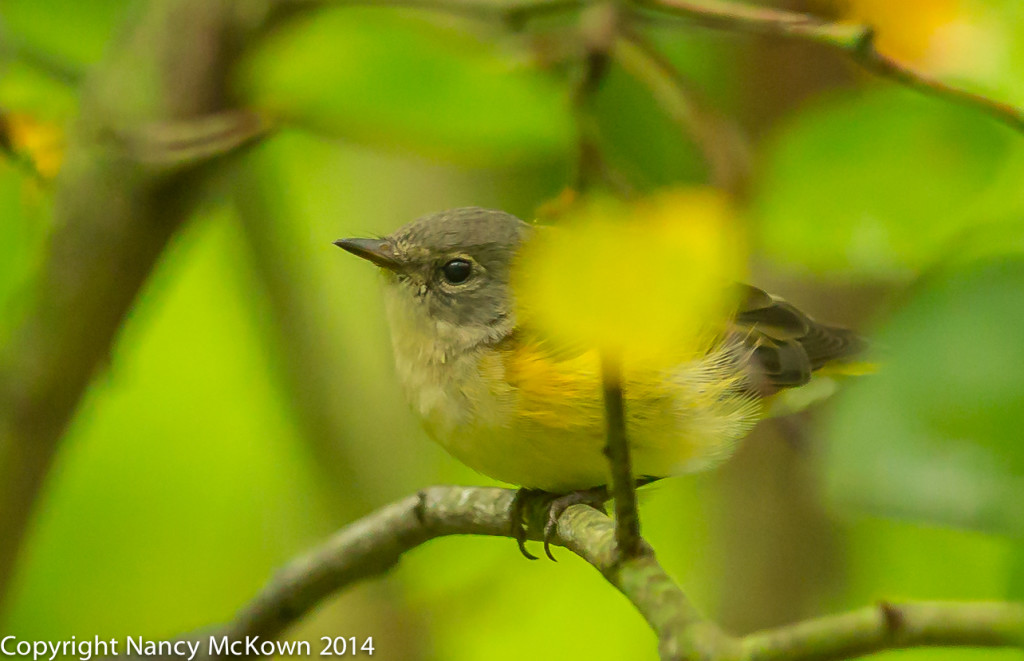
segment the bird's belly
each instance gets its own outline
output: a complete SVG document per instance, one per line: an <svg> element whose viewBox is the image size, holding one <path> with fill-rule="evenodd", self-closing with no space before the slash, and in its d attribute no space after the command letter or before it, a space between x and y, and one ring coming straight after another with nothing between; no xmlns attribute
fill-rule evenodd
<svg viewBox="0 0 1024 661"><path fill-rule="evenodd" d="M420 369L406 373L405 385L431 436L456 458L477 471L498 480L525 487L562 492L607 484L609 472L604 450L606 432L600 379L596 370L569 369L560 364L561 373L541 372L534 378L507 379L504 369L494 369L492 358L450 364L436 372ZM646 374L624 386L628 441L631 449L634 476L662 477L701 470L715 464L730 455L735 441L750 429L760 410L749 397L730 394L720 376L708 384L703 369L681 370L654 378Z"/></svg>
<svg viewBox="0 0 1024 661"><path fill-rule="evenodd" d="M536 422L517 412L500 421L493 419L432 431L432 435L450 454L478 472L507 483L554 492L566 492L609 483L609 470L604 448L606 440L604 421L600 416L585 424L551 425ZM658 416L631 417L627 430L635 476L661 477L697 471L711 466L730 455L735 440L746 431L747 426L724 429L703 430L673 415L670 419ZM643 407L634 402L634 410Z"/></svg>

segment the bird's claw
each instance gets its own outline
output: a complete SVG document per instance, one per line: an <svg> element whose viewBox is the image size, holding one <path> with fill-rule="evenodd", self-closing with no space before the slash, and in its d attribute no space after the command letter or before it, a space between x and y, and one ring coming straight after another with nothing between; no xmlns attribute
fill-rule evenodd
<svg viewBox="0 0 1024 661"><path fill-rule="evenodd" d="M550 560L557 561L551 551L550 544L556 532L559 519L569 507L578 504L588 505L601 512L606 513L604 505L609 496L607 488L603 486L571 492L566 494L555 494L544 491L524 488L519 490L513 499L511 515L512 519L512 533L518 544L520 552L530 560L538 559L526 549L525 542L527 537L526 502L531 498L538 498L545 501L544 505L547 509L547 517L543 532L543 544L545 553Z"/></svg>
<svg viewBox="0 0 1024 661"><path fill-rule="evenodd" d="M526 509L526 501L537 494L545 492L524 488L520 488L516 493L513 499L510 510L510 515L511 535L517 542L519 550L523 556L530 560L534 560L539 559L526 549L525 543L527 538Z"/></svg>

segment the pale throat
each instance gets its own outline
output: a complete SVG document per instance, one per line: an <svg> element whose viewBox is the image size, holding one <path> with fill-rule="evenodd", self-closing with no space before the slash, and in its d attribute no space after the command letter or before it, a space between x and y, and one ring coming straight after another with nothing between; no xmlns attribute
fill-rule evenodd
<svg viewBox="0 0 1024 661"><path fill-rule="evenodd" d="M423 418L432 433L443 434L475 420L480 406L487 397L488 389L477 369L483 345L508 331L497 329L468 330L446 321L432 318L423 299L411 296L399 284L389 283L385 287L384 301L389 323L397 376L414 411Z"/></svg>

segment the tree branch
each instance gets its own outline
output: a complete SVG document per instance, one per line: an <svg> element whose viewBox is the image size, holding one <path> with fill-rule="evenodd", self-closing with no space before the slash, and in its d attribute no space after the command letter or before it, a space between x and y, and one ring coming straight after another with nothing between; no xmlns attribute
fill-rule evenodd
<svg viewBox="0 0 1024 661"><path fill-rule="evenodd" d="M569 11L585 7L590 0L400 0L280 0L279 5L285 8L313 8L334 5L402 8L441 12L483 20L502 19L517 23L536 17Z"/></svg>
<svg viewBox="0 0 1024 661"><path fill-rule="evenodd" d="M280 634L327 596L356 582L382 574L392 568L406 552L433 538L468 534L506 537L511 529L510 509L515 492L504 488L432 487L381 509L342 530L324 544L287 565L236 618L214 634L239 639L249 636L273 637ZM620 559L615 542L614 523L606 516L583 504L569 507L559 521L553 543L565 547L591 564L638 609L658 636L663 659L685 659L714 650L737 649L737 643L703 618L657 562L652 551L635 558ZM545 512L539 510L528 513L537 525L530 525L531 531L542 531Z"/></svg>
<svg viewBox="0 0 1024 661"><path fill-rule="evenodd" d="M583 504L569 507L559 521L553 543L564 546L592 565L635 606L658 636L661 659L676 661L834 661L892 649L923 646L970 647L1015 647L1024 645L1024 605L992 602L963 603L923 602L881 605L749 635L740 639L730 637L712 622L704 619L649 551L635 558L622 558L616 549L614 523L606 516ZM235 641L250 636L276 638L328 596L355 583L384 573L397 564L404 553L432 539L454 535L508 536L510 529L510 509L515 492L501 488L433 487L385 507L342 530L319 547L288 564L233 621L222 627L204 631L202 635L226 636ZM540 523L546 513L539 510L529 514ZM531 531L543 530L541 525L533 525Z"/></svg>
<svg viewBox="0 0 1024 661"><path fill-rule="evenodd" d="M675 15L707 27L772 36L794 38L815 42L844 53L868 71L925 93L979 109L1017 131L1024 132L1024 109L952 86L930 75L920 72L881 53L876 49L874 28L861 24L825 21L810 15L769 8L754 7L722 0L632 0L640 7L656 12Z"/></svg>
<svg viewBox="0 0 1024 661"><path fill-rule="evenodd" d="M743 658L752 661L839 661L882 651L918 647L1024 647L1024 605L993 602L910 602L899 604L884 603L843 614L815 619L770 631L751 634L743 640Z"/></svg>
<svg viewBox="0 0 1024 661"><path fill-rule="evenodd" d="M582 67L570 90L570 102L577 134L577 153L571 187L572 191L583 192L600 182L614 180L599 147L599 132L592 103L608 70L610 48L614 43L620 19L618 7L609 3L596 4L581 16L580 30L584 47Z"/></svg>

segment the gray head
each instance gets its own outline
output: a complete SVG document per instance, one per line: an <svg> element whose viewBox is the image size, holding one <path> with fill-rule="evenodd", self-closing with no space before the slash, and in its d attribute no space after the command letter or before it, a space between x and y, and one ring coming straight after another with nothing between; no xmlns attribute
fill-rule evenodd
<svg viewBox="0 0 1024 661"><path fill-rule="evenodd" d="M388 305L393 332L411 332L414 336L425 332L453 349L464 348L504 336L514 324L509 282L512 261L522 241L532 229L528 224L505 212L474 207L467 207L444 211L419 218L381 239L345 239L334 242L340 247L381 267L386 276Z"/></svg>

